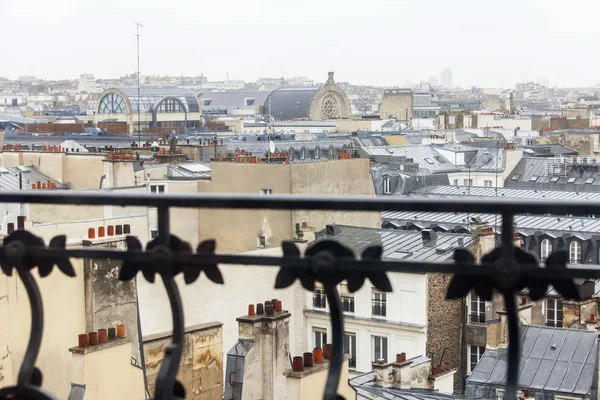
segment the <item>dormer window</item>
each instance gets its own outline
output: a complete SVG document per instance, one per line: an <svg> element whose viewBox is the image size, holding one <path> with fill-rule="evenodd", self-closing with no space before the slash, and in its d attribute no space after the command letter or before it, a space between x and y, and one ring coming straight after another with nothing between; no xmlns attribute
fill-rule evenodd
<svg viewBox="0 0 600 400"><path fill-rule="evenodd" d="M390 177L385 177L383 180L383 193L387 195L390 195L391 193L391 181Z"/></svg>

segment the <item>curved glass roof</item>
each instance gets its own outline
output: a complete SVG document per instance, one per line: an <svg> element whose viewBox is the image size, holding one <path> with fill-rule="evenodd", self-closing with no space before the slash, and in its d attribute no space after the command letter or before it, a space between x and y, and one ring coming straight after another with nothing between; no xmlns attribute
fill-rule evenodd
<svg viewBox="0 0 600 400"><path fill-rule="evenodd" d="M179 100L185 108L187 112L200 112L199 104L195 95L189 90L181 88L140 88L139 104L141 112L149 112L158 107L160 112L169 112L169 110L177 110L178 107L171 101L162 101L168 98L175 98ZM132 107L132 112L135 113L138 111L138 92L137 88L116 88L128 97ZM105 98L112 95L109 93L100 100L101 106ZM119 111L126 112L123 108L119 108ZM157 106L160 101L161 105Z"/></svg>

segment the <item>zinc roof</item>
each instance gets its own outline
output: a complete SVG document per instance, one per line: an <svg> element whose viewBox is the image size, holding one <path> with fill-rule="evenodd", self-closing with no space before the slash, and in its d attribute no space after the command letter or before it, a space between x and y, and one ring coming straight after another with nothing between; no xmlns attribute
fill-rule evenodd
<svg viewBox="0 0 600 400"><path fill-rule="evenodd" d="M408 196L415 197L423 196L428 197L463 197L466 195L477 197L498 198L546 199L565 200L600 200L600 193L588 192L562 191L551 190L506 188L480 187L473 187L445 185L443 186L423 186L411 192Z"/></svg>

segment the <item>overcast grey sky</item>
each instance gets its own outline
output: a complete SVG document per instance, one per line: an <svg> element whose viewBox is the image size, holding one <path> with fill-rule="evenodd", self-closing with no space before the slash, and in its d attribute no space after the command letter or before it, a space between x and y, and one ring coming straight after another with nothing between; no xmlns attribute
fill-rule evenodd
<svg viewBox="0 0 600 400"><path fill-rule="evenodd" d="M281 76L283 63L284 76L307 76L318 81L324 81L329 70L335 71L337 80L358 84L396 85L428 79L447 66L453 71L455 84L464 86L513 87L515 82L546 77L552 86L594 85L600 80L600 53L596 48L596 41L600 36L600 0L271 0L172 1L157 0L0 0L2 61L0 65L0 76L15 78L22 75L33 75L47 79L75 78L85 71L101 78L118 77L136 70L134 20L141 22L141 74L180 75L199 75L201 71L211 80L237 79L252 80L264 76Z"/></svg>

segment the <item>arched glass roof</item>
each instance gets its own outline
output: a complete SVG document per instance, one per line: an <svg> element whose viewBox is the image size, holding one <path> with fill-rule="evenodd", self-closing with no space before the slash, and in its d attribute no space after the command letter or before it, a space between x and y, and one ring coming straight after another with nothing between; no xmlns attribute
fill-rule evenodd
<svg viewBox="0 0 600 400"><path fill-rule="evenodd" d="M191 91L181 88L140 88L139 104L141 112L149 112L154 110L160 101L159 112L178 112L182 104L185 108L186 112L201 112L197 98ZM121 96L115 93L109 93L102 97L99 104L98 112L102 114L105 113L126 113L126 102ZM117 90L124 94L129 100L133 113L138 112L138 92L137 88L118 88ZM172 100L172 98L178 99L181 103ZM171 98L171 100L164 100Z"/></svg>

